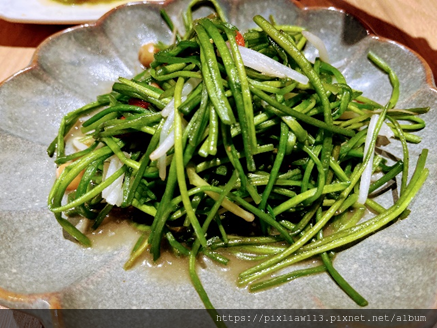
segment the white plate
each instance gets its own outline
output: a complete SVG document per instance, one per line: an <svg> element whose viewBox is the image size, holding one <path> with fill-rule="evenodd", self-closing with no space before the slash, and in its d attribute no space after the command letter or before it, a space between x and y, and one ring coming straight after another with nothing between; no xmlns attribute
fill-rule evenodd
<svg viewBox="0 0 437 328"><path fill-rule="evenodd" d="M78 24L91 22L96 20L108 11L117 6L129 2L133 0L120 0L109 3L101 4L64 5L53 0L0 0L0 18L13 22L41 24Z"/></svg>

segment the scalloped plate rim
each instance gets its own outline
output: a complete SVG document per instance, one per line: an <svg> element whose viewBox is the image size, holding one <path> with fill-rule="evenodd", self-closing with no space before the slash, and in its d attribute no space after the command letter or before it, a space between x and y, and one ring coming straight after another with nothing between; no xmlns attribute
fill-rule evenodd
<svg viewBox="0 0 437 328"><path fill-rule="evenodd" d="M33 69L37 68L39 53L46 43L48 43L54 38L77 29L95 27L102 25L106 18L116 11L123 7L141 5L149 5L164 6L176 0L152 1L132 1L118 5L106 12L94 22L85 22L79 25L67 28L55 33L40 43L33 54L30 63L24 68L18 71L4 80L0 82L0 86L17 76L25 73ZM332 6L327 7L321 6L313 6L311 7L303 5L297 0L288 0L300 9L305 11L318 10L330 10L342 13L351 16L359 22L367 32L367 37L373 38L382 42L388 42L393 43L404 48L410 52L421 61L421 63L425 70L427 83L431 89L437 92L437 86L435 83L435 77L427 61L416 51L398 41L383 37L378 35L377 31L370 26L365 20L349 13L343 9Z"/></svg>

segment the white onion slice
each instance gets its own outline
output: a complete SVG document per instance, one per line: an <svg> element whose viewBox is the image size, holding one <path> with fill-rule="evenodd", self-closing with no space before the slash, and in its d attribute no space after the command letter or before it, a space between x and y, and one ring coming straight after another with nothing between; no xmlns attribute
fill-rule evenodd
<svg viewBox="0 0 437 328"><path fill-rule="evenodd" d="M197 78L191 78L187 80L187 81L184 85L182 91L182 96L189 96L187 95L193 91L201 81L201 79Z"/></svg>
<svg viewBox="0 0 437 328"><path fill-rule="evenodd" d="M166 121L165 121L161 131L160 138L160 142L168 136L170 130L173 125L174 119L174 109L167 117Z"/></svg>
<svg viewBox="0 0 437 328"><path fill-rule="evenodd" d="M158 164L159 175L162 180L165 180L166 176L167 157L167 153L174 145L175 140L174 135L174 130L170 131L173 125L174 119L174 111L168 115L166 122L165 122L161 131L159 143L158 147L151 153L149 157L152 161L157 160ZM187 126L188 122L182 118L182 127L183 129Z"/></svg>
<svg viewBox="0 0 437 328"><path fill-rule="evenodd" d="M169 149L173 146L174 142L174 135L173 133L173 138L169 141L167 141L171 143L169 145L165 144L161 147L165 148L169 148L158 158L158 165L159 175L163 182L164 181L166 177L166 162L167 156L166 154ZM169 133L170 130L173 125L174 119L174 111L175 110L171 111L167 118L166 122L165 122L161 131L158 149L158 154L163 151L159 149L160 147L168 137ZM153 160L153 156L149 157Z"/></svg>
<svg viewBox="0 0 437 328"><path fill-rule="evenodd" d="M170 101L164 108L161 112L161 114L163 117L167 117L171 112L174 112L174 99L173 97Z"/></svg>
<svg viewBox="0 0 437 328"><path fill-rule="evenodd" d="M163 182L166 178L166 168L167 156L165 153L164 155L158 158L157 164L159 176Z"/></svg>
<svg viewBox="0 0 437 328"><path fill-rule="evenodd" d="M171 138L168 138L170 131L174 121L174 111L170 112L163 126L160 134L160 138L158 147L151 153L149 157L152 161L154 160L158 160L158 165L159 175L162 180L165 180L166 174L166 154L169 149L174 145L174 132Z"/></svg>
<svg viewBox="0 0 437 328"><path fill-rule="evenodd" d="M73 146L79 151L81 151L87 149L88 147L87 145L79 141L79 138L73 138L72 141Z"/></svg>
<svg viewBox="0 0 437 328"><path fill-rule="evenodd" d="M310 43L318 50L320 59L326 63L330 63L329 56L326 47L324 43L319 37L312 33L304 30L303 32L302 30L302 34L308 41Z"/></svg>
<svg viewBox="0 0 437 328"><path fill-rule="evenodd" d="M363 204L366 202L369 190L373 168L374 151L372 151L370 159L365 168L361 177L359 192L358 203ZM380 114L374 114L371 118L368 128L365 144L363 157L364 159L369 151L369 148L379 115Z"/></svg>
<svg viewBox="0 0 437 328"><path fill-rule="evenodd" d="M102 198L106 200L107 203L113 205L120 206L123 200L123 192L122 188L124 176L124 174L118 178L110 185L102 191ZM109 163L106 170L104 172L102 179L104 182L108 178L124 165L115 154L113 156L109 158Z"/></svg>
<svg viewBox="0 0 437 328"><path fill-rule="evenodd" d="M308 78L304 75L274 60L269 57L262 54L256 51L246 48L242 46L238 46L244 65L260 72L266 75L271 76L283 78L287 77L292 79L300 83L305 84L309 82Z"/></svg>
<svg viewBox="0 0 437 328"><path fill-rule="evenodd" d="M189 93L200 83L201 79L195 78L191 78L187 80L187 81L184 85L182 91L182 102L185 101ZM174 97L165 107L161 112L161 116L165 117L169 116L171 112L174 112Z"/></svg>
<svg viewBox="0 0 437 328"><path fill-rule="evenodd" d="M167 130L166 124L169 120L171 117L174 121L174 116L169 116L162 129L160 136L159 146L151 153L149 158L153 161L166 154L168 150L172 149L171 148L174 144L174 133L173 131L169 132L171 125L170 123Z"/></svg>
<svg viewBox="0 0 437 328"><path fill-rule="evenodd" d="M158 159L166 154L171 148L174 144L174 130L172 130L157 148L151 153L149 158L153 161Z"/></svg>

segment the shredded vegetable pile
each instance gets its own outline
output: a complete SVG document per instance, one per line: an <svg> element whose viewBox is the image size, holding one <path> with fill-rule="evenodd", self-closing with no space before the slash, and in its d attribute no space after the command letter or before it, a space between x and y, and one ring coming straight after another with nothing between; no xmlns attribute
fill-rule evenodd
<svg viewBox="0 0 437 328"><path fill-rule="evenodd" d="M165 248L189 259L190 275L194 286L207 309L214 309L196 273L196 258L202 254L223 265L232 265L232 257L254 262L253 266L239 275L237 284L256 292L306 275L327 272L357 305L364 306L368 303L334 268L335 251L357 242L409 214L408 206L425 181L429 171L425 168L427 150L423 150L414 167L409 167L409 143L419 143L421 138L413 133L426 126L419 116L430 108L397 108L399 82L394 71L376 54L369 52L368 59L387 75L393 90L386 104L379 104L363 96L361 92L350 87L341 72L330 63L323 41L302 27L277 24L272 16L267 20L259 15L252 18L258 27L241 34L236 27L228 23L218 3L211 1L217 14L196 20L192 20L192 8L199 1L192 1L184 16L186 34L180 34L164 10L160 13L174 34L174 44L155 46L153 59L141 73L131 79L119 77L108 94L98 96L97 100L66 115L62 120L58 135L48 149L49 156L56 156L59 174L48 198L49 207L64 230L84 246L91 246L86 234L98 228L108 215L122 215L143 232L125 265L128 270L147 249L156 261ZM403 152L396 157L382 150L381 141L401 143ZM397 191L390 208L383 207L374 196ZM78 215L87 219L91 226L81 231L70 222L69 217ZM308 41L319 50L319 57L311 63L304 54ZM296 271L291 265L310 258L321 260ZM75 137L68 137L72 130L77 130Z"/></svg>

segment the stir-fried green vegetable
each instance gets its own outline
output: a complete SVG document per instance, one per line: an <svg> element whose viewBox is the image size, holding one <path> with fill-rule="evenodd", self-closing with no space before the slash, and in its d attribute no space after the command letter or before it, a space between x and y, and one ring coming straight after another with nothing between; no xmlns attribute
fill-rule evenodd
<svg viewBox="0 0 437 328"><path fill-rule="evenodd" d="M396 109L399 96L399 82L394 71L376 54L369 53L368 59L389 76L393 91L387 104L381 105L363 96L361 92L350 87L341 72L327 62L317 59L312 64L302 51L307 40L301 27L281 25L257 15L254 20L259 27L242 34L225 20L224 14L216 2L211 0L218 14L193 21L191 11L194 1L185 14L186 35L175 32L175 42L156 53L148 68L131 79L121 78L113 86L112 92L98 97L96 101L66 115L62 120L58 135L48 149L49 156L56 154L56 163L63 168L49 195L48 204L63 228L84 246L91 246L86 231L79 231L65 216L79 215L91 221L93 229L97 229L111 211L120 207L143 232L124 268L130 268L148 247L155 261L159 258L164 240L177 256L189 256L189 268L194 287L207 308L213 308L196 273L196 256L202 254L221 264L232 265L226 254L232 254L241 259L258 262L238 276L239 285L250 284L250 290L255 291L280 284L305 275L327 272L354 302L363 307L368 303L334 268L335 250L357 242L409 213L408 206L423 184L428 174L425 164L427 151L423 149L410 179L408 142L420 143L420 137L411 133L426 127L419 115L428 108ZM378 138L383 135L402 143L402 158L394 160L377 151ZM319 265L270 277L279 270L311 257L321 258ZM399 195L388 209L381 206L373 197L396 187L400 179ZM84 134L73 139L65 137L73 127L79 127ZM175 26L163 10L162 16L173 31ZM67 155L66 150L71 142L78 150ZM365 220L366 207L377 214ZM66 190L70 190L67 201L63 202ZM374 182L370 178L376 173L380 175Z"/></svg>

